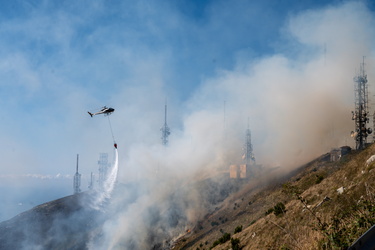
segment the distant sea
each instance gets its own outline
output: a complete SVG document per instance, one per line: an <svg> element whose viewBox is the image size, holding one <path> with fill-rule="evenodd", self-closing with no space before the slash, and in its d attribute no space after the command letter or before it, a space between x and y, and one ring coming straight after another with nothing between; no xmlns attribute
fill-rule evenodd
<svg viewBox="0 0 375 250"><path fill-rule="evenodd" d="M72 179L48 179L26 178L26 177L15 179L10 177L9 179L2 177L0 180L0 222L7 220L38 205L73 194L73 186ZM87 187L80 187L84 190L87 190Z"/></svg>

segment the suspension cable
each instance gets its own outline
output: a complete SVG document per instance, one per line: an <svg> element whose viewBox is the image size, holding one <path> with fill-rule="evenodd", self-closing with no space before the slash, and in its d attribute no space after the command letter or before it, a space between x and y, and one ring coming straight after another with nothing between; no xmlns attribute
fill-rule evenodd
<svg viewBox="0 0 375 250"><path fill-rule="evenodd" d="M115 144L115 140L112 128L111 122L109 116L107 116L108 118L110 128L113 141Z"/></svg>

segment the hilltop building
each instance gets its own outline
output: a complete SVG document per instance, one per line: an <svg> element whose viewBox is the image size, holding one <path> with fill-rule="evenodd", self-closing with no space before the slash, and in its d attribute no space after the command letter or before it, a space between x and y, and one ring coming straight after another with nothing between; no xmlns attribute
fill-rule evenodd
<svg viewBox="0 0 375 250"><path fill-rule="evenodd" d="M255 157L253 153L253 148L251 140L251 132L248 124L248 127L246 131L246 139L244 147L244 153L242 157L242 162L244 163L237 165L230 165L229 170L230 179L247 179L252 178L257 175L260 171L261 167L261 165L257 165L256 162Z"/></svg>
<svg viewBox="0 0 375 250"><path fill-rule="evenodd" d="M351 147L347 146L341 146L343 147L332 149L330 153L329 152L330 158L330 160L331 162L340 160L342 156L343 156L351 152Z"/></svg>

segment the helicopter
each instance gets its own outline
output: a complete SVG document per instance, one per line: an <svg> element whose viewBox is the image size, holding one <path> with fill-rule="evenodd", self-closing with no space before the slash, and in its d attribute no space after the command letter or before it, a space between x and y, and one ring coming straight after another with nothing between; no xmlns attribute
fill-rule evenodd
<svg viewBox="0 0 375 250"><path fill-rule="evenodd" d="M112 108L104 106L105 107L101 108L101 110L95 113L88 112L88 113L92 118L94 115L105 114L103 115L107 116L114 112L115 110L116 109Z"/></svg>

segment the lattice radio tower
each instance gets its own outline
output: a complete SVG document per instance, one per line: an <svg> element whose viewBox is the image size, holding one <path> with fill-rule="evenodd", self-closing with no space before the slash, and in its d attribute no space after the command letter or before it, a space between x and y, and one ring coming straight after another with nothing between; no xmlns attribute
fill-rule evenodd
<svg viewBox="0 0 375 250"><path fill-rule="evenodd" d="M372 133L372 128L366 128L366 124L369 123L370 118L368 106L368 91L367 76L365 72L365 68L364 57L363 61L360 65L360 71L357 76L354 77L355 87L355 111L352 111L352 118L355 122L355 131L351 131L351 136L355 139L356 143L356 149L361 150L365 148L366 140L368 135Z"/></svg>
<svg viewBox="0 0 375 250"><path fill-rule="evenodd" d="M246 131L246 140L244 149L245 153L243 159L244 157L245 163L245 164L249 165L252 164L256 165L255 158L253 152L253 147L251 141L251 132L248 123L248 127Z"/></svg>
<svg viewBox="0 0 375 250"><path fill-rule="evenodd" d="M168 137L170 134L170 129L167 124L167 104L165 104L165 121L163 127L161 129L162 135L161 140L162 138L162 144L165 146L169 145L168 144Z"/></svg>
<svg viewBox="0 0 375 250"><path fill-rule="evenodd" d="M78 170L78 166L79 156L77 153L77 159L76 172L74 176L74 181L73 186L74 190L74 194L77 194L81 192L80 186L81 184L81 174L79 174Z"/></svg>

